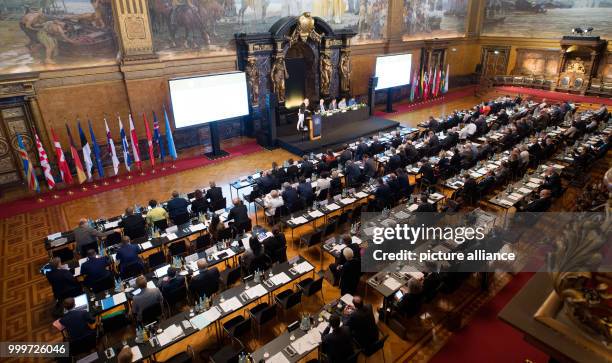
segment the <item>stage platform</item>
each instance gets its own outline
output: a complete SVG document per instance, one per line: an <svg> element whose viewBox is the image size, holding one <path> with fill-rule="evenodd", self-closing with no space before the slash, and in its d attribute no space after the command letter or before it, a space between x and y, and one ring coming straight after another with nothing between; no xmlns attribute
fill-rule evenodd
<svg viewBox="0 0 612 363"><path fill-rule="evenodd" d="M349 123L345 122L334 124L323 125L322 137L317 140L310 141L307 134L304 141L301 136L297 131L295 125L283 125L277 128L277 145L286 150L298 155L303 155L312 152L319 152L324 151L329 148L333 148L347 142L350 142L360 137L377 133L381 131L395 128L399 126L399 122L393 121L378 117L372 117L361 120L355 119Z"/></svg>

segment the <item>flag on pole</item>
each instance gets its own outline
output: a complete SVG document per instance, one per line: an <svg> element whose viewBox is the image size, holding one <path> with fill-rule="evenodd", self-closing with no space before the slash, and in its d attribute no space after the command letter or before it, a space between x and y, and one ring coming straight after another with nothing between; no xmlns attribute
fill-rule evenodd
<svg viewBox="0 0 612 363"><path fill-rule="evenodd" d="M449 84L449 80L450 64L447 64L447 68L446 70L444 84L443 93L447 93L448 91Z"/></svg>
<svg viewBox="0 0 612 363"><path fill-rule="evenodd" d="M434 95L437 97L439 93L440 88L441 72L441 68L437 68L436 71L435 85L434 89L435 89Z"/></svg>
<svg viewBox="0 0 612 363"><path fill-rule="evenodd" d="M98 174L102 179L104 176L104 168L102 162L100 149L95 137L93 129L90 120L88 120L88 124L91 140L92 138L92 145L94 154L96 161L96 165L98 173Z"/></svg>
<svg viewBox="0 0 612 363"><path fill-rule="evenodd" d="M414 75L412 81L410 95L410 102L413 102L415 97L415 91L417 80L417 73L415 69Z"/></svg>
<svg viewBox="0 0 612 363"><path fill-rule="evenodd" d="M158 148L161 161L163 164L165 154L164 151L163 144L161 140L161 135L159 127L159 124L155 113L153 110L154 126L154 130L153 141L157 146Z"/></svg>
<svg viewBox="0 0 612 363"><path fill-rule="evenodd" d="M420 96L420 74L417 72L415 72L416 76L416 78L415 85L416 83L415 90L415 100L419 100Z"/></svg>
<svg viewBox="0 0 612 363"><path fill-rule="evenodd" d="M24 171L28 184L29 189L33 190L40 193L40 188L35 174L33 166L30 161L28 154L20 134L17 134L17 138L19 150L19 154L23 164Z"/></svg>
<svg viewBox="0 0 612 363"><path fill-rule="evenodd" d="M51 191L55 186L55 181L53 177L51 172L51 168L48 159L47 154L36 132L34 135L39 158L41 167L42 167L45 178L48 186Z"/></svg>
<svg viewBox="0 0 612 363"><path fill-rule="evenodd" d="M430 68L429 71L429 79L428 77L429 85L428 84L429 95L430 97L433 96L435 76L435 69Z"/></svg>
<svg viewBox="0 0 612 363"><path fill-rule="evenodd" d="M89 144L86 138L81 126L80 121L78 121L78 130L81 144L82 148L83 157L85 164L85 171L88 179L92 179L92 175L91 171L93 166L91 155L91 149Z"/></svg>
<svg viewBox="0 0 612 363"><path fill-rule="evenodd" d="M172 133L170 126L170 122L164 104L163 108L166 130L166 136L168 147L168 154L175 160L177 159L177 155Z"/></svg>
<svg viewBox="0 0 612 363"><path fill-rule="evenodd" d="M420 97L423 98L424 98L424 84L425 74L423 69L421 69L420 80L419 85L419 89Z"/></svg>
<svg viewBox="0 0 612 363"><path fill-rule="evenodd" d="M443 94L444 92L445 75L445 71L442 67L440 83L440 93Z"/></svg>
<svg viewBox="0 0 612 363"><path fill-rule="evenodd" d="M424 79L423 94L423 99L426 100L429 98L429 79L427 71L426 71L424 75Z"/></svg>
<svg viewBox="0 0 612 363"><path fill-rule="evenodd" d="M64 182L68 184L72 183L73 181L70 169L64 155L63 150L59 141L55 133L53 128L51 128L52 138L53 136L53 141L56 153L56 156L61 177Z"/></svg>
<svg viewBox="0 0 612 363"><path fill-rule="evenodd" d="M147 140L148 149L151 166L154 167L155 163L154 150L151 132L146 117L146 115L143 111L143 118Z"/></svg>
<svg viewBox="0 0 612 363"><path fill-rule="evenodd" d="M132 162L129 153L129 143L121 120L119 116L118 116L120 131L120 135L122 143L122 148L124 159L125 167L129 173L130 169Z"/></svg>
<svg viewBox="0 0 612 363"><path fill-rule="evenodd" d="M87 180L82 163L72 136L69 126L66 123L66 127L70 143L71 156L72 156L75 166L77 173L77 178L80 184L84 183Z"/></svg>
<svg viewBox="0 0 612 363"><path fill-rule="evenodd" d="M104 118L107 140L107 146L108 152L111 157L114 173L115 177L118 173L119 169L119 165L120 163L117 156L114 142L111 136L110 130L108 126L106 118Z"/></svg>
<svg viewBox="0 0 612 363"><path fill-rule="evenodd" d="M132 117L130 112L129 117L130 132L132 147L132 151L134 159L134 161L138 168L141 169L141 162L140 158L138 140L133 121Z"/></svg>

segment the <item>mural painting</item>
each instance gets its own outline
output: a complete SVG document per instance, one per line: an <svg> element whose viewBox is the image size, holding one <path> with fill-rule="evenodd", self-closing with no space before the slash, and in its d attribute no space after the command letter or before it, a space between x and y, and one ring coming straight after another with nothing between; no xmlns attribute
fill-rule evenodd
<svg viewBox="0 0 612 363"><path fill-rule="evenodd" d="M560 38L564 35L571 34L574 28L593 28L592 34L606 39L612 36L612 0L543 0L538 1L522 0L487 0L483 30L483 35L490 36L502 36L548 38Z"/></svg>
<svg viewBox="0 0 612 363"><path fill-rule="evenodd" d="M150 0L149 3L155 46L160 55L171 57L178 51L190 51L197 54L203 52L233 52L231 43L235 33L250 33L267 32L276 21L286 16L298 16L304 12L308 12L325 20L336 29L352 29L360 34L356 37L357 42L365 42L380 41L386 37L386 29L388 0Z"/></svg>
<svg viewBox="0 0 612 363"><path fill-rule="evenodd" d="M403 40L410 40L428 38L439 38L460 37L464 35L468 4L468 0L404 0L403 14Z"/></svg>
<svg viewBox="0 0 612 363"><path fill-rule="evenodd" d="M96 65L115 62L117 55L117 47L114 32L111 0L0 0L0 69L6 73L25 72L60 68L70 66Z"/></svg>

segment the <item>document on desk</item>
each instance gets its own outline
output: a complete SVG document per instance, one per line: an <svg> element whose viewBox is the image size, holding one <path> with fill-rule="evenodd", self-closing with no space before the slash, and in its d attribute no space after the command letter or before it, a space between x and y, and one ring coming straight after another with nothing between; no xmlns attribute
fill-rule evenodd
<svg viewBox="0 0 612 363"><path fill-rule="evenodd" d="M141 251L142 249L143 251L149 249L153 247L152 243L149 241L145 242L140 244Z"/></svg>
<svg viewBox="0 0 612 363"><path fill-rule="evenodd" d="M218 259L221 254L226 253L227 255L226 257L228 258L234 256L235 254L235 252L230 248L224 250L214 253L215 260L216 259Z"/></svg>
<svg viewBox="0 0 612 363"><path fill-rule="evenodd" d="M317 330L311 330L310 332L294 341L291 345L298 354L303 354L310 351L314 350L319 344L321 337Z"/></svg>
<svg viewBox="0 0 612 363"><path fill-rule="evenodd" d="M157 335L158 343L159 341L160 346L164 346L168 344L183 334L184 334L182 329L179 325L173 324L166 328L162 333Z"/></svg>
<svg viewBox="0 0 612 363"><path fill-rule="evenodd" d="M217 308L218 307L212 307L212 308L203 313L196 316L189 320L192 325L195 329L200 330L208 326L214 322L219 318L221 314Z"/></svg>
<svg viewBox="0 0 612 363"><path fill-rule="evenodd" d="M199 224L189 226L190 231L193 232L197 232L205 229L206 228L204 224L203 223L199 223Z"/></svg>
<svg viewBox="0 0 612 363"><path fill-rule="evenodd" d="M287 359L282 351L278 352L278 353L266 360L264 361L267 363L289 363L291 362Z"/></svg>
<svg viewBox="0 0 612 363"><path fill-rule="evenodd" d="M362 242L362 240L357 236L351 236L351 240L353 244L361 244Z"/></svg>
<svg viewBox="0 0 612 363"><path fill-rule="evenodd" d="M409 218L410 216L410 215L402 211L400 211L396 213L395 212L394 217L400 220Z"/></svg>
<svg viewBox="0 0 612 363"><path fill-rule="evenodd" d="M519 192L524 194L528 194L532 192L532 190L531 189L523 188L525 187L518 189Z"/></svg>
<svg viewBox="0 0 612 363"><path fill-rule="evenodd" d="M354 198L345 198L341 199L341 202L346 205L350 204L356 201L356 199Z"/></svg>
<svg viewBox="0 0 612 363"><path fill-rule="evenodd" d="M76 277L80 275L80 268L81 270L80 265L79 267L75 267L74 274L75 278Z"/></svg>
<svg viewBox="0 0 612 363"><path fill-rule="evenodd" d="M353 295L346 293L348 294L344 294L340 299L341 301L347 305L352 305Z"/></svg>
<svg viewBox="0 0 612 363"><path fill-rule="evenodd" d="M312 270L313 268L313 267L309 262L305 261L301 263L294 267L295 271L299 273L300 274L302 274Z"/></svg>
<svg viewBox="0 0 612 363"><path fill-rule="evenodd" d="M283 272L280 273L275 275L270 278L270 281L274 283L274 285L280 285L285 284L291 281L291 279Z"/></svg>
<svg viewBox="0 0 612 363"><path fill-rule="evenodd" d="M105 223L104 226L105 229L113 229L118 227L120 220L116 220L116 221Z"/></svg>
<svg viewBox="0 0 612 363"><path fill-rule="evenodd" d="M502 199L498 201L503 205L510 206L510 207L514 205L514 202L509 201L505 199Z"/></svg>
<svg viewBox="0 0 612 363"><path fill-rule="evenodd" d="M94 352L76 361L76 363L90 363L98 360L99 356L98 357L98 352Z"/></svg>
<svg viewBox="0 0 612 363"><path fill-rule="evenodd" d="M331 211L332 211L336 210L340 208L337 204L333 203L328 205L327 204L326 208Z"/></svg>
<svg viewBox="0 0 612 363"><path fill-rule="evenodd" d="M394 278L392 278L390 277L385 280L383 284L389 289L394 291L398 289L402 286L402 283L401 283Z"/></svg>
<svg viewBox="0 0 612 363"><path fill-rule="evenodd" d="M418 209L418 205L417 204L413 204L409 206L408 210L411 212L413 212L417 210Z"/></svg>
<svg viewBox="0 0 612 363"><path fill-rule="evenodd" d="M115 305L115 306L121 304L125 303L127 301L127 297L125 293L123 292L113 295L113 301Z"/></svg>
<svg viewBox="0 0 612 363"><path fill-rule="evenodd" d="M324 214L318 210L316 210L309 213L309 215L313 218L318 218L324 216Z"/></svg>
<svg viewBox="0 0 612 363"><path fill-rule="evenodd" d="M138 346L137 345L132 347L131 346L132 358L132 362L135 362L141 359L142 359L142 354Z"/></svg>
<svg viewBox="0 0 612 363"><path fill-rule="evenodd" d="M250 288L245 291L248 297L252 299L257 298L266 294L267 290L260 284Z"/></svg>
<svg viewBox="0 0 612 363"><path fill-rule="evenodd" d="M178 238L176 234L174 233L170 233L165 236L171 241L174 240Z"/></svg>
<svg viewBox="0 0 612 363"><path fill-rule="evenodd" d="M58 232L47 236L47 239L50 241L60 238L62 236L62 232Z"/></svg>
<svg viewBox="0 0 612 363"><path fill-rule="evenodd" d="M299 217L291 219L291 223L298 225L300 224L304 224L308 222L308 220L302 216L299 216Z"/></svg>
<svg viewBox="0 0 612 363"><path fill-rule="evenodd" d="M366 193L361 191L361 192L356 193L355 196L358 198L365 198L369 195Z"/></svg>
<svg viewBox="0 0 612 363"><path fill-rule="evenodd" d="M529 181L533 183L540 184L544 181L543 180L538 178L530 178Z"/></svg>
<svg viewBox="0 0 612 363"><path fill-rule="evenodd" d="M529 182L531 183L527 183L526 186L530 188L534 188L533 189L538 187L539 185L535 183Z"/></svg>
<svg viewBox="0 0 612 363"><path fill-rule="evenodd" d="M436 201L444 198L444 196L438 193L434 193L429 196L429 197L434 200L436 200Z"/></svg>
<svg viewBox="0 0 612 363"><path fill-rule="evenodd" d="M223 310L223 311L228 313L236 310L243 306L242 305L237 297L232 298L221 303L220 302L220 306Z"/></svg>

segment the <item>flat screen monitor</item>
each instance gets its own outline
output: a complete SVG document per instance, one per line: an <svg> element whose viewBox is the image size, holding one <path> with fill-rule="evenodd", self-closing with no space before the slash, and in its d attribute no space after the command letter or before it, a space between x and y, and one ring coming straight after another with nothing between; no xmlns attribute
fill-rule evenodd
<svg viewBox="0 0 612 363"><path fill-rule="evenodd" d="M397 54L393 55L378 56L376 59L375 75L378 79L376 90L386 89L410 84L412 55L410 54Z"/></svg>
<svg viewBox="0 0 612 363"><path fill-rule="evenodd" d="M169 80L169 85L172 107L176 128L181 128L249 115L248 94L245 73L240 72L227 73L176 79Z"/></svg>

